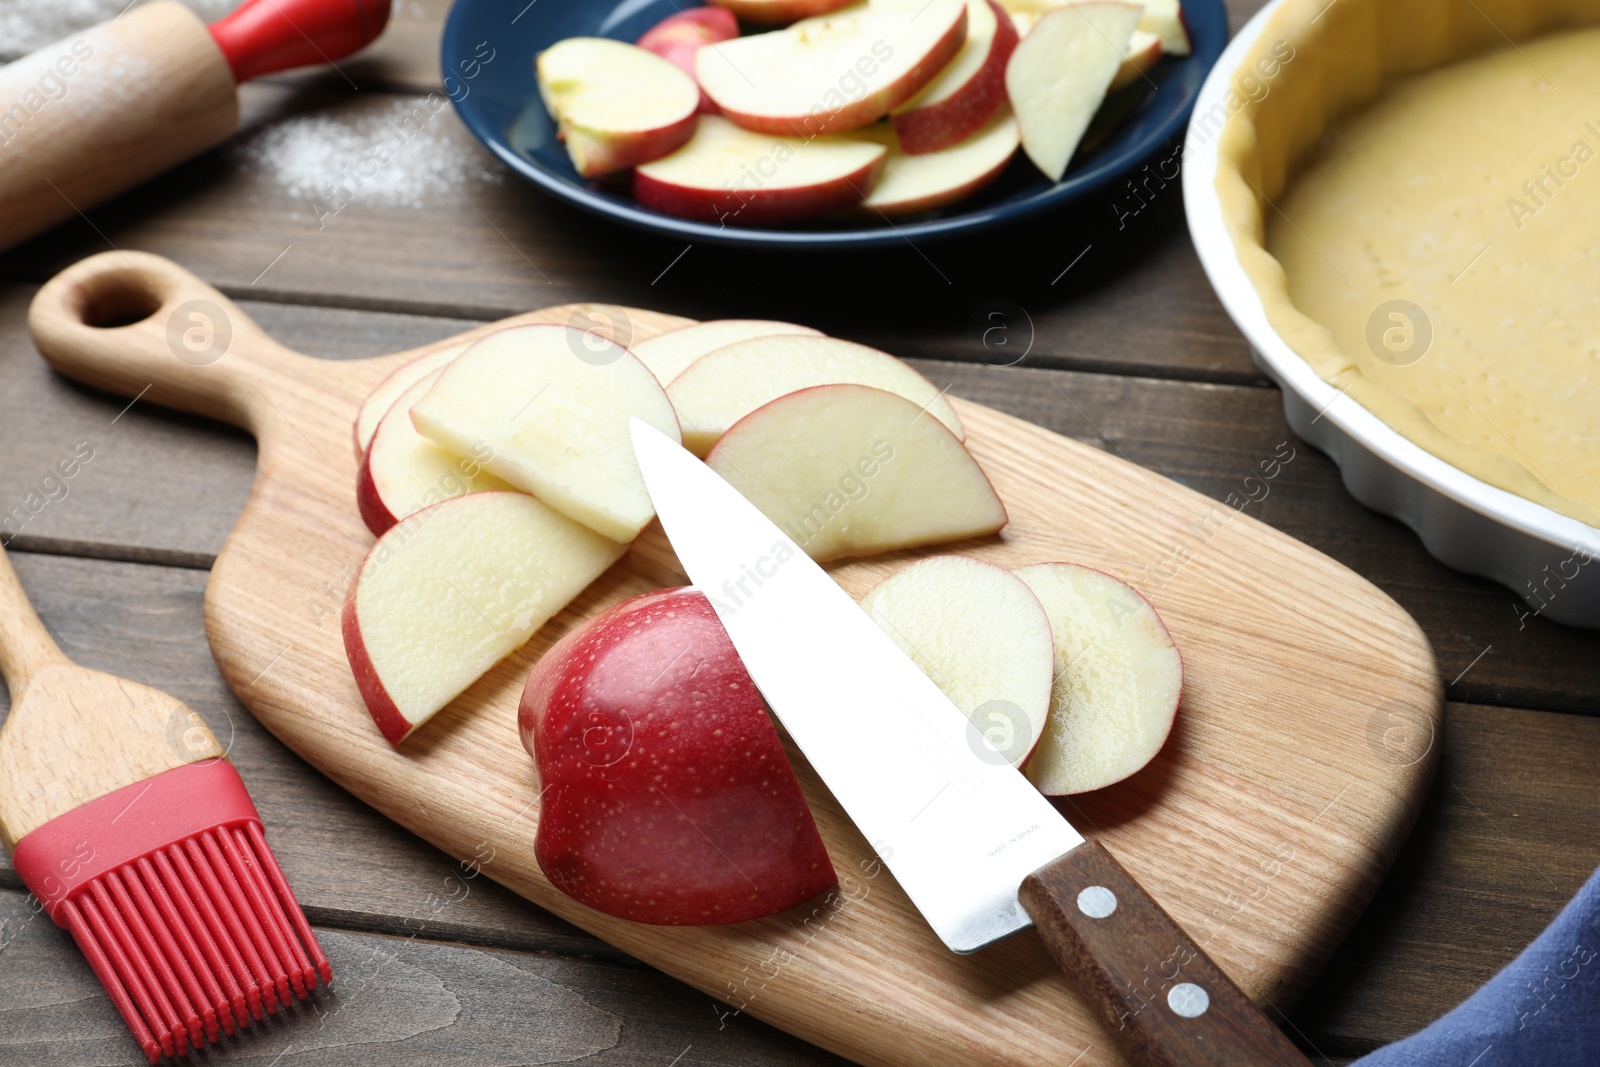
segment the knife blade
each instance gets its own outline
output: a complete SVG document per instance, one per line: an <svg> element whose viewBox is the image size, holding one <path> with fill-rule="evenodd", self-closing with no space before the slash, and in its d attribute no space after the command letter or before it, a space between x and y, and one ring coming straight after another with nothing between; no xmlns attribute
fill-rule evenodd
<svg viewBox="0 0 1600 1067"><path fill-rule="evenodd" d="M943 943L955 953L973 952L1032 925L1085 998L1098 1008L1126 1056L1141 1067L1245 1067L1309 1062L1101 846L1085 840L847 593L773 522L701 461L645 422L631 420L634 451L662 526L691 582L707 596L767 704Z"/></svg>

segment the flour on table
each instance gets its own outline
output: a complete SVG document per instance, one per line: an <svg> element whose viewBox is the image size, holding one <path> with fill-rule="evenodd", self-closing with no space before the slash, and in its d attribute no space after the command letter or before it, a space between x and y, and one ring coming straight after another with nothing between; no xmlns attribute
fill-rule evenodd
<svg viewBox="0 0 1600 1067"><path fill-rule="evenodd" d="M0 56L17 57L33 51L78 31L116 17L133 4L128 0L0 0ZM181 0L209 23L220 18L238 6L241 0Z"/></svg>
<svg viewBox="0 0 1600 1067"><path fill-rule="evenodd" d="M349 205L370 202L419 208L431 201L456 195L472 183L500 183L502 175L478 145L461 133L459 124L442 95L396 101L390 107L353 119L319 115L297 116L275 124L236 147L242 169L270 177L291 197L303 201L315 215L337 214Z"/></svg>

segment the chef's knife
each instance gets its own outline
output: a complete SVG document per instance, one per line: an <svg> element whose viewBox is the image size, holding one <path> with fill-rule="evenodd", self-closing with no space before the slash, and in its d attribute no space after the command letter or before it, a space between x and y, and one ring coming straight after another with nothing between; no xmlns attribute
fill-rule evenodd
<svg viewBox="0 0 1600 1067"><path fill-rule="evenodd" d="M1033 924L1057 962L1099 1012L1125 1055L1140 1067L1259 1067L1309 1062L1103 848L1083 838L852 599L780 529L711 469L651 426L633 419L634 450L664 530L692 583L708 596L755 683L780 721L941 940L956 953L972 952Z"/></svg>

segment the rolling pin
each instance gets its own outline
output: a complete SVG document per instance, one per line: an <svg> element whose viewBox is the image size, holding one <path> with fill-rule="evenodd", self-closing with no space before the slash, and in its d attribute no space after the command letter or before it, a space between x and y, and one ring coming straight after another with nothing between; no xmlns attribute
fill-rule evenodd
<svg viewBox="0 0 1600 1067"><path fill-rule="evenodd" d="M386 25L391 0L251 0L209 28L193 11L174 0L159 0L132 8L113 20L65 38L0 69L0 250L8 248L88 209L222 142L234 132L239 118L238 85L247 80L294 67L339 60L372 42Z"/></svg>

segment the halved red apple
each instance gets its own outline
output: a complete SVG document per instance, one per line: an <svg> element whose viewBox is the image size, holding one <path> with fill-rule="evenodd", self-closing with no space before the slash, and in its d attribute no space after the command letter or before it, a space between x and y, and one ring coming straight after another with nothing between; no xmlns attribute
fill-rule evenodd
<svg viewBox="0 0 1600 1067"><path fill-rule="evenodd" d="M1007 92L1020 127L1022 145L1031 160L1051 179L1059 182L1123 62L1129 40L1139 23L1142 7L1117 0L1088 0L1046 12L1016 47L1006 72Z"/></svg>
<svg viewBox="0 0 1600 1067"><path fill-rule="evenodd" d="M514 488L483 469L483 461L488 455L488 445L481 444L465 456L455 456L417 432L410 418L409 408L429 390L441 371L435 371L403 393L380 423L363 458L357 479L357 507L372 534L379 536L407 516L443 500L473 492L510 491Z"/></svg>
<svg viewBox="0 0 1600 1067"><path fill-rule="evenodd" d="M705 461L817 560L866 555L929 544L949 542L993 534L1006 524L1006 512L982 469L946 426L914 403L894 393L862 385L840 384L807 388L781 396L744 417L720 439Z"/></svg>
<svg viewBox="0 0 1600 1067"><path fill-rule="evenodd" d="M966 140L987 124L1006 103L1005 69L1020 36L1007 13L993 0L968 0L967 37L956 57L917 94L893 111L892 121L902 152L912 155L940 151Z"/></svg>
<svg viewBox="0 0 1600 1067"><path fill-rule="evenodd" d="M554 887L590 907L635 922L671 925L729 924L751 920L791 907L835 884L834 870L764 703L705 595L691 587L653 591L616 605L573 630L541 657L530 674L518 710L519 733L536 764L541 802L534 854Z"/></svg>
<svg viewBox="0 0 1600 1067"><path fill-rule="evenodd" d="M886 144L890 151L883 171L875 187L859 207L862 212L893 217L937 209L962 200L999 176L1015 154L1020 142L1018 128L1008 106L1003 108L986 124L965 141L939 151L911 156L899 149L893 129L883 123L850 134Z"/></svg>
<svg viewBox="0 0 1600 1067"><path fill-rule="evenodd" d="M402 365L383 379L361 403L353 427L357 457L364 455L379 424L401 394L450 362L469 346L459 343L418 356Z"/></svg>
<svg viewBox="0 0 1600 1067"><path fill-rule="evenodd" d="M1182 662L1170 635L1151 605L1130 586L1101 571L1066 563L1043 563L1014 571L1035 593L1048 615L1054 636L1055 674L1050 712L1042 738L1025 773L1045 795L1055 796L1079 793L1110 786L1143 768L1166 743L1180 702L1183 682Z"/></svg>
<svg viewBox="0 0 1600 1067"><path fill-rule="evenodd" d="M693 135L701 95L694 79L667 59L634 45L605 38L577 37L562 40L538 55L536 62L538 89L557 126L576 171L589 178L626 169L673 152Z"/></svg>
<svg viewBox="0 0 1600 1067"><path fill-rule="evenodd" d="M871 123L914 95L950 62L966 38L967 0L866 0L847 8L782 29L703 47L696 56L696 77L724 115L749 130L805 137L842 132Z"/></svg>
<svg viewBox="0 0 1600 1067"><path fill-rule="evenodd" d="M352 582L342 615L342 636L360 695L385 738L396 745L521 644L622 555L626 548L572 521L524 493L486 492L453 498L413 514L388 531L369 552Z"/></svg>
<svg viewBox="0 0 1600 1067"><path fill-rule="evenodd" d="M719 116L703 115L692 140L672 154L636 169L633 188L636 199L645 206L675 216L734 225L753 225L794 220L823 214L858 203L873 185L886 153L881 146L842 137L823 136L808 139L750 132Z"/></svg>
<svg viewBox="0 0 1600 1067"><path fill-rule="evenodd" d="M974 724L970 742L974 752L987 753L977 737L985 737L1014 767L1025 764L1043 733L1050 708L1054 657L1050 622L1037 597L1021 579L1008 570L971 557L950 555L927 558L896 572L869 592L859 603Z"/></svg>
<svg viewBox="0 0 1600 1067"><path fill-rule="evenodd" d="M704 321L664 333L632 345L629 350L652 371L663 386L668 385L700 357L726 345L758 337L784 335L820 336L820 331L807 327L778 321L729 319Z"/></svg>
<svg viewBox="0 0 1600 1067"><path fill-rule="evenodd" d="M672 406L653 375L626 348L568 326L534 324L504 329L479 340L442 372L432 388L409 409L416 428L455 456L487 449L483 468L614 541L629 542L655 515L632 449L629 418L636 416L677 441L679 430Z"/></svg>
<svg viewBox="0 0 1600 1067"><path fill-rule="evenodd" d="M739 28L734 13L723 7L693 7L676 12L659 22L638 39L637 45L670 61L693 79L695 54L703 45L732 39L739 36ZM702 90L699 109L701 113L716 114L716 106Z"/></svg>
<svg viewBox="0 0 1600 1067"><path fill-rule="evenodd" d="M818 385L845 383L871 386L900 395L944 425L961 440L965 435L954 409L932 383L903 362L874 348L830 337L776 336L755 338L720 348L696 361L669 385L668 395L679 415L684 446L702 457L729 428L755 410L788 393Z"/></svg>

